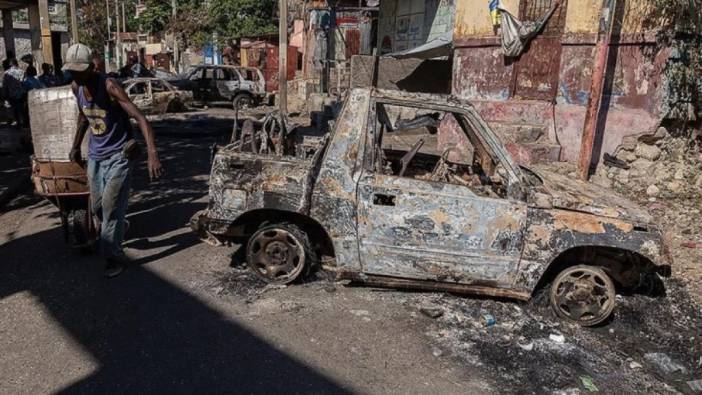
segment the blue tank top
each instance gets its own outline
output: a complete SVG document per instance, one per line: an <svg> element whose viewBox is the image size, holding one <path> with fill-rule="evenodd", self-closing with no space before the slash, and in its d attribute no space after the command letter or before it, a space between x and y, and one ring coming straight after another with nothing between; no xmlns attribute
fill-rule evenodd
<svg viewBox="0 0 702 395"><path fill-rule="evenodd" d="M89 123L88 131L90 132L88 157L93 160L104 160L121 151L125 143L132 138L131 127L127 113L119 104L113 101L106 89L106 75L100 74L97 93L93 93L92 101L86 99L83 86L79 86L77 98L78 104Z"/></svg>

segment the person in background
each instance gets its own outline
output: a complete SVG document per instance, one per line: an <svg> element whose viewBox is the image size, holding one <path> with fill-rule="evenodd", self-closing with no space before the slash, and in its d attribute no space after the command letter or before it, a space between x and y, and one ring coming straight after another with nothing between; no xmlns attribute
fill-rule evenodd
<svg viewBox="0 0 702 395"><path fill-rule="evenodd" d="M59 85L58 79L55 74L53 65L47 63L43 63L41 67L42 69L42 73L39 77L39 81L43 84L43 86L47 88L54 87Z"/></svg>
<svg viewBox="0 0 702 395"><path fill-rule="evenodd" d="M25 93L35 89L41 89L46 87L42 83L37 77L37 69L33 66L28 66L25 72L25 77L22 83L22 87L24 88Z"/></svg>
<svg viewBox="0 0 702 395"><path fill-rule="evenodd" d="M161 176L162 168L156 148L154 133L150 125L144 116L130 100L120 83L95 70L91 49L84 44L74 44L66 51L66 62L62 69L71 72L73 77L72 88L79 110L78 125L69 159L75 162L82 162L81 146L87 131L89 135L89 144L87 174L89 181L91 203L93 210L101 220L99 246L105 260L105 276L114 277L120 274L129 262L122 246L132 173L139 148L133 137L129 118L135 119L146 143L148 156L147 165L150 178L154 180Z"/></svg>
<svg viewBox="0 0 702 395"><path fill-rule="evenodd" d="M4 98L8 101L12 110L14 124L18 129L25 125L23 110L23 100L25 93L22 82L24 78L24 72L19 67L16 58L11 58L8 63L8 68L5 69L3 76L3 82L2 86Z"/></svg>

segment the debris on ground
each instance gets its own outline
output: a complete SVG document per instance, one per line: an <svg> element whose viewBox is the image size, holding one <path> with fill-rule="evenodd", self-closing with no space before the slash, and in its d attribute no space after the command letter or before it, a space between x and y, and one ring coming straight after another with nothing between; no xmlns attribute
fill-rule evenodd
<svg viewBox="0 0 702 395"><path fill-rule="evenodd" d="M591 376L580 376L580 379L582 383L585 388L586 389L591 392L598 392L599 390L597 386L595 384Z"/></svg>
<svg viewBox="0 0 702 395"><path fill-rule="evenodd" d="M702 374L702 367L698 363L702 354L702 309L688 293L680 281L674 279L666 282L666 296L618 295L618 306L612 319L599 327L587 329L560 321L548 307L545 292L538 293L532 303L519 305L514 302L434 294L409 295L406 303L411 311L419 306L436 305L444 307L444 315L430 321L427 335L431 342L442 349L445 357L454 356L469 366L484 370L486 378L490 376L499 392L510 394L577 393L594 388L603 393L692 393L691 386ZM478 319L484 310L501 318L489 329ZM580 380L582 376L591 379L593 387Z"/></svg>
<svg viewBox="0 0 702 395"><path fill-rule="evenodd" d="M678 363L672 360L669 356L664 353L649 353L644 355L644 359L654 366L664 374L670 374L678 372L683 373L683 374L687 372L686 368Z"/></svg>
<svg viewBox="0 0 702 395"><path fill-rule="evenodd" d="M443 309L436 307L420 307L420 312L426 316L432 318L437 318L443 315L444 313Z"/></svg>

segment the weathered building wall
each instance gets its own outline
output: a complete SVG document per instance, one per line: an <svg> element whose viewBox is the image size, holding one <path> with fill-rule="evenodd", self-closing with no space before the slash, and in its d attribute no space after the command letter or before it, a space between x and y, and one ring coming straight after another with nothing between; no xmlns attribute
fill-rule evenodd
<svg viewBox="0 0 702 395"><path fill-rule="evenodd" d="M564 147L559 159L572 161L577 160L590 87L601 0L563 0L561 6L565 6L565 15L559 17L557 12L539 37L519 59L507 59L502 54L500 40L493 27L486 2L481 0L456 0L456 18L454 34L454 61L453 92L458 97L474 101L487 120L508 134L510 125L531 125L541 127L552 141ZM607 85L607 109L601 153L613 151L625 136L652 132L660 123L665 114L665 71L670 51L657 45L653 30L656 25L648 17L651 7L648 1L632 1L620 0L612 48L610 66L613 70ZM501 6L520 18L520 4L532 6L537 2L531 0L502 0ZM550 81L558 82L552 87Z"/></svg>
<svg viewBox="0 0 702 395"><path fill-rule="evenodd" d="M451 32L454 27L455 4L456 0L382 0L380 4L377 46L381 55L393 52L398 52L417 47Z"/></svg>

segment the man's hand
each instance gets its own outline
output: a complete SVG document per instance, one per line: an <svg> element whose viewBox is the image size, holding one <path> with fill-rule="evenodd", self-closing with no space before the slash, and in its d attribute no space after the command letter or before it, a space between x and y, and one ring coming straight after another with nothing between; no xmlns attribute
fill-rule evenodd
<svg viewBox="0 0 702 395"><path fill-rule="evenodd" d="M148 154L148 159L147 163L150 180L153 181L158 180L161 176L163 172L162 166L159 159L158 155L156 151L150 151Z"/></svg>
<svg viewBox="0 0 702 395"><path fill-rule="evenodd" d="M81 149L79 148L72 148L69 154L69 160L76 163L80 163L79 164L83 162L82 159Z"/></svg>

